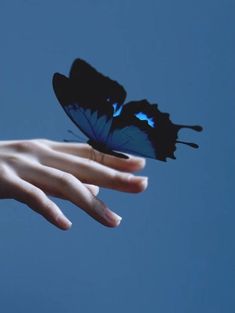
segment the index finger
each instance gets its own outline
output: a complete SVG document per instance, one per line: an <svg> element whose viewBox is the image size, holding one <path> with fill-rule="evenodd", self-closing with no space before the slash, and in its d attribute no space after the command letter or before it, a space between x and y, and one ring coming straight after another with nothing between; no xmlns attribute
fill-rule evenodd
<svg viewBox="0 0 235 313"><path fill-rule="evenodd" d="M128 155L129 157L128 159L124 159L116 157L111 155L105 154L93 149L90 145L82 143L64 143L60 142L48 141L48 145L54 150L61 152L72 154L76 156L79 156L84 158L91 159L106 166L113 168L120 171L133 172L143 169L146 163L145 158Z"/></svg>

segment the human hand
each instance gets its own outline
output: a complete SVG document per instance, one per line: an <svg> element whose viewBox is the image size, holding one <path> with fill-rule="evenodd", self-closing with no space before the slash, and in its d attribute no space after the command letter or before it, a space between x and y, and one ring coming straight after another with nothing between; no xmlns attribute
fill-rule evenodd
<svg viewBox="0 0 235 313"><path fill-rule="evenodd" d="M145 167L145 159L131 156L129 159L123 159L101 153L93 149L87 144L57 142L44 139L35 139L33 140L5 141L0 141L0 198L4 199L9 198L17 200L26 204L35 211L42 215L49 221L61 229L65 230L71 228L71 222L65 216L60 209L48 196L49 195L68 200L78 206L99 222L106 226L113 227L120 225L121 217L113 212L100 200L96 197L99 191L99 187L103 187L131 193L137 193L145 190L147 186L147 178L130 174Z"/></svg>

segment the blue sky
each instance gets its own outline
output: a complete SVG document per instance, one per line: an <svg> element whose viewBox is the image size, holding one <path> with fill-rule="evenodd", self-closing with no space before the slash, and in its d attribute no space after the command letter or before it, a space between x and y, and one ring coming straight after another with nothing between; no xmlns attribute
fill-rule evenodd
<svg viewBox="0 0 235 313"><path fill-rule="evenodd" d="M231 312L235 311L235 258L234 195L235 117L234 94L235 72L235 1L202 0L196 1L151 0L51 1L2 1L0 3L0 84L1 118L0 129L1 139L44 138L61 140L67 136L67 128L77 131L60 107L53 93L51 81L54 72L68 73L72 61L77 57L85 59L102 72L123 84L128 93L127 100L147 99L152 102L158 102L161 111L169 112L174 123L201 124L204 128L203 133L195 133L189 130L181 130L180 139L199 143L200 148L196 151L185 146L178 146L176 154L177 160L170 160L166 163L148 159L146 169L140 174L149 176L149 188L143 194L133 195L106 190L101 191L100 197L123 217L122 225L116 229L108 229L98 224L73 205L61 200L56 201L73 222L73 228L68 232L62 232L53 227L23 205L11 200L0 200L0 304L4 313L21 312L69 312L109 312L214 313Z"/></svg>

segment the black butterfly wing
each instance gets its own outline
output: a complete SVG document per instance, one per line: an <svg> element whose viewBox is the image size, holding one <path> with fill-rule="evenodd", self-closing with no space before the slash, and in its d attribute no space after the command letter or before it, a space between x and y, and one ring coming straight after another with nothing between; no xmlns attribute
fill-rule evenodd
<svg viewBox="0 0 235 313"><path fill-rule="evenodd" d="M113 119L112 127L110 130L110 134L108 138L108 144L113 150L117 150L123 152L156 159L157 157L157 150L156 143L154 139L153 122L152 105L145 100L140 101L133 101L128 103L124 105L120 114Z"/></svg>
<svg viewBox="0 0 235 313"><path fill-rule="evenodd" d="M200 126L177 125L172 123L169 117L169 114L160 112L156 104L150 104L146 99L141 101L133 101L124 105L120 114L114 118L108 139L108 145L114 150L160 160L166 161L166 158L170 158L175 159L174 151L176 150L176 142L183 143L195 148L198 146L196 144L177 141L178 133L181 128L190 128L197 131L201 130Z"/></svg>
<svg viewBox="0 0 235 313"><path fill-rule="evenodd" d="M120 84L101 74L83 60L77 58L74 62L71 68L69 78L57 73L53 76L53 85L55 93L58 99L65 111L71 119L89 139L88 143L96 149L106 153L122 157L127 157L122 154L113 151L119 151L156 159L165 161L167 157L175 159L174 152L176 148L176 143L183 143L196 148L197 145L177 140L178 132L183 127L193 129L197 131L203 130L200 126L195 126L179 125L173 124L169 118L169 114L160 112L155 104L150 104L147 100L137 101L133 101L123 105L126 96L126 92Z"/></svg>
<svg viewBox="0 0 235 313"><path fill-rule="evenodd" d="M103 149L111 127L114 111L121 107L126 97L126 92L120 84L101 74L86 62L80 59L76 59L71 68L69 78L56 72L53 77L53 87L57 98L65 111L71 119L90 140L90 142L98 148Z"/></svg>
<svg viewBox="0 0 235 313"><path fill-rule="evenodd" d="M90 65L86 62L80 59L76 59L73 63L71 67L69 78L73 82L75 89L76 97L79 101L81 106L86 106L95 110L99 109L99 114L105 114L108 107L114 104L119 107L124 103L126 96L126 91L119 83L100 73Z"/></svg>

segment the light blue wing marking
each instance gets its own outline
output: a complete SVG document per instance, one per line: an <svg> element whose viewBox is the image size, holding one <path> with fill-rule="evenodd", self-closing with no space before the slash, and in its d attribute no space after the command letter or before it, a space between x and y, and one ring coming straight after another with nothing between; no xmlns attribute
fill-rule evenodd
<svg viewBox="0 0 235 313"><path fill-rule="evenodd" d="M153 129L155 126L153 119L153 118L148 117L145 113L141 112L137 113L134 115L140 120L142 120L147 121L148 125L152 127Z"/></svg>
<svg viewBox="0 0 235 313"><path fill-rule="evenodd" d="M113 117L116 117L120 115L123 108L123 106L121 106L118 108L117 109L118 104L117 103L113 103L113 105L112 105L114 110Z"/></svg>

